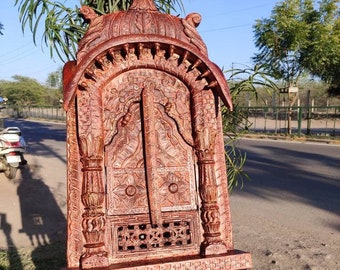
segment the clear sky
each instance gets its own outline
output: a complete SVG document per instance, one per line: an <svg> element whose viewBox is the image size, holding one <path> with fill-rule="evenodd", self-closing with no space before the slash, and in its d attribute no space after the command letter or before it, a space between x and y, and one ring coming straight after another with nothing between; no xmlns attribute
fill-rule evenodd
<svg viewBox="0 0 340 270"><path fill-rule="evenodd" d="M210 59L222 68L228 69L233 66L246 65L251 65L251 58L257 50L254 45L253 28L256 19L268 18L273 8L279 0L183 0L185 7L185 13L197 12L201 14L203 18L198 30L207 46ZM16 6L14 8L14 0L1 1L0 12L0 21L4 26L3 34L0 38L0 80L11 80L13 75L21 75L36 79L41 83L45 83L49 73L55 71L64 64L57 58L53 60L50 58L49 49L43 46L42 47L41 36L37 38L37 46L34 45L31 32L27 29L22 33L21 25L18 18L19 14ZM59 0L72 7L80 2L75 0ZM181 17L185 17L185 14L180 14Z"/></svg>

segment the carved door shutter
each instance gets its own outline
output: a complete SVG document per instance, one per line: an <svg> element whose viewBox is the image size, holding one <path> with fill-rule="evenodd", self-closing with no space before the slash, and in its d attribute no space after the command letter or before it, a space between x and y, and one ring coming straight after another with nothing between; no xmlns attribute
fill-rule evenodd
<svg viewBox="0 0 340 270"><path fill-rule="evenodd" d="M196 180L196 160L193 145L190 106L190 93L186 86L178 79L166 73L151 69L140 69L139 71L127 72L118 76L106 86L103 93L105 141L107 145L105 149L105 157L107 192L107 211L112 227L112 238L121 240L113 248L116 252L133 251L139 251L170 246L192 246L194 242L191 227L197 223L198 216ZM134 244L130 238L124 236L132 234L139 239ZM149 239L156 231L160 233L157 238ZM166 213L178 211L175 218ZM196 249L198 246L198 239L195 239ZM141 228L148 228L141 232Z"/></svg>

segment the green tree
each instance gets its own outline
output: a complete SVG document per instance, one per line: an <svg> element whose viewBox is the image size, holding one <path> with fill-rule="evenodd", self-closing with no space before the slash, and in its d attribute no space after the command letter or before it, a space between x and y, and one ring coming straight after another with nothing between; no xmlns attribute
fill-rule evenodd
<svg viewBox="0 0 340 270"><path fill-rule="evenodd" d="M62 104L61 103L63 95L62 90L63 92L62 79L62 67L60 67L57 71L49 73L46 82L47 87L48 87L47 99L48 105L54 106L58 106Z"/></svg>
<svg viewBox="0 0 340 270"><path fill-rule="evenodd" d="M57 71L49 73L46 81L46 85L51 88L60 89L62 89L62 67L59 67Z"/></svg>
<svg viewBox="0 0 340 270"><path fill-rule="evenodd" d="M6 97L8 100L8 105L14 108L17 112L19 116L22 109L35 105L44 105L44 98L46 95L46 87L45 87L35 80L30 78L17 75L12 77L14 81L0 81L0 87L1 91L0 93L2 97Z"/></svg>
<svg viewBox="0 0 340 270"><path fill-rule="evenodd" d="M75 59L77 48L77 44L86 31L88 26L79 12L79 6L69 7L60 2L48 0L14 0L19 9L19 18L22 24L22 29L29 28L33 35L33 40L36 44L37 35L40 35L39 26L44 24L44 29L42 34L44 42L50 50L50 56L53 57L55 52L63 62L70 60ZM116 11L128 9L133 0L80 0L80 5L86 5L91 7L99 14L105 14ZM181 0L157 0L156 5L160 11L170 13L170 11L175 10L175 6L183 7Z"/></svg>
<svg viewBox="0 0 340 270"><path fill-rule="evenodd" d="M286 86L292 86L297 83L301 74L305 72L318 77L325 81L334 85L340 85L340 21L339 22L340 14L338 4L339 0L321 0L315 8L315 1L311 0L285 0L277 4L274 8L270 17L268 18L257 20L254 26L255 42L255 46L259 49L259 53L255 54L253 59L257 64L266 65L268 70L278 79L282 79L286 84Z"/></svg>
<svg viewBox="0 0 340 270"><path fill-rule="evenodd" d="M259 20L257 20L254 26L255 42L255 46L259 49L259 53L256 54L254 58L255 63L265 66L277 79L282 79L289 85L293 85L298 79L303 70L299 60L301 56L301 49L304 48L308 33L308 25L303 19L301 15L304 13L304 10L309 8L308 2L312 2L312 0L308 0L301 6L301 0L287 0L282 2L281 2L274 7L271 17Z"/></svg>
<svg viewBox="0 0 340 270"><path fill-rule="evenodd" d="M311 74L321 78L326 83L330 84L329 93L332 94L340 95L340 15L339 0L334 1L326 0L320 1L319 10L311 10L311 12L305 15L305 19L309 24L310 28L307 45L302 52L301 63Z"/></svg>

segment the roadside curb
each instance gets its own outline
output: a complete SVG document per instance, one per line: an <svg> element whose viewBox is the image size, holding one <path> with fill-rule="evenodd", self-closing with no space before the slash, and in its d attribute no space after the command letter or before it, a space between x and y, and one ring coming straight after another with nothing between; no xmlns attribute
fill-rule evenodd
<svg viewBox="0 0 340 270"><path fill-rule="evenodd" d="M313 142L318 143L333 144L340 145L340 140L333 139L319 138L309 138L304 136L302 137L294 137L279 135L258 134L244 134L240 137L246 138L261 139L280 140L290 141L303 142Z"/></svg>
<svg viewBox="0 0 340 270"><path fill-rule="evenodd" d="M35 118L5 118L8 119L13 119L17 121L22 121L37 122L52 124L57 124L66 125L66 119L65 121L63 120L51 119Z"/></svg>

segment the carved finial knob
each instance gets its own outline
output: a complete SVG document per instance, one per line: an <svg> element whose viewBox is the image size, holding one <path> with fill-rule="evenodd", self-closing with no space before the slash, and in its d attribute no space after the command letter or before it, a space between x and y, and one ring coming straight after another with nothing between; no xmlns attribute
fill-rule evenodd
<svg viewBox="0 0 340 270"><path fill-rule="evenodd" d="M197 13L191 13L187 15L185 19L190 25L196 28L198 27L202 19L201 15Z"/></svg>
<svg viewBox="0 0 340 270"><path fill-rule="evenodd" d="M80 9L81 14L83 15L85 19L90 21L90 22L96 18L98 16L93 9L88 6L82 6Z"/></svg>

